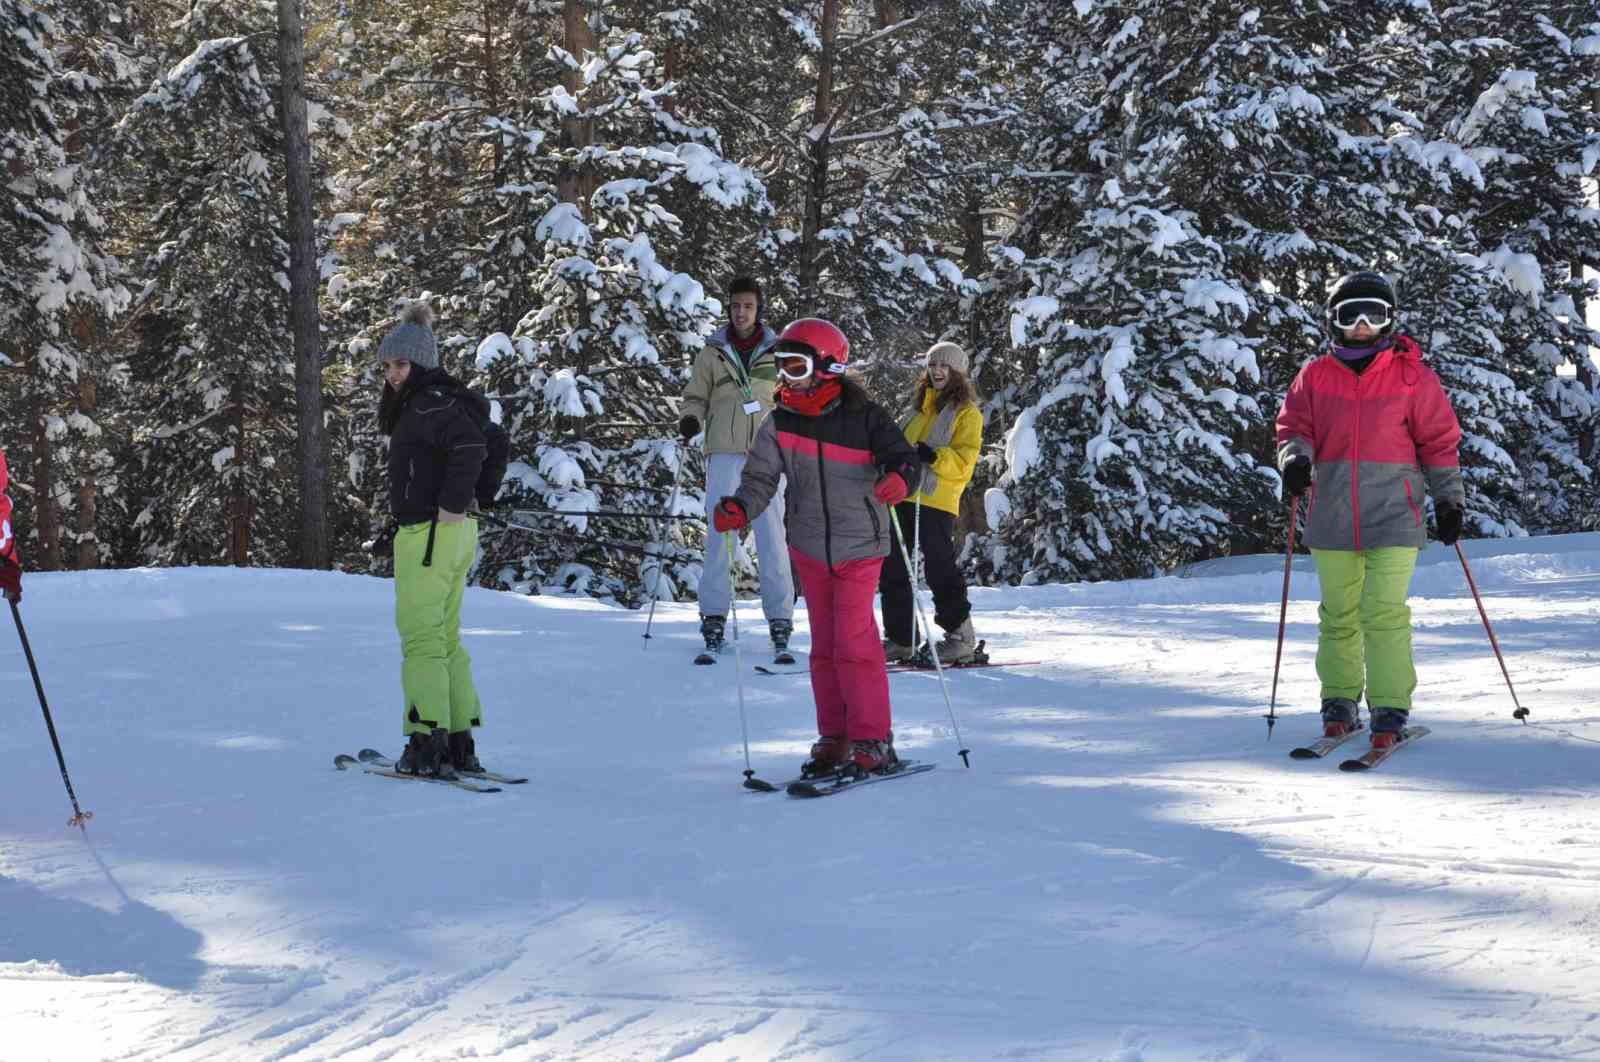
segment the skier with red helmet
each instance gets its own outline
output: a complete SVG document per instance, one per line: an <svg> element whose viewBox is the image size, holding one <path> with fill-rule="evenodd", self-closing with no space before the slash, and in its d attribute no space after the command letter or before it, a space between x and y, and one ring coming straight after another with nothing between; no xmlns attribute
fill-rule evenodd
<svg viewBox="0 0 1600 1062"><path fill-rule="evenodd" d="M809 317L789 324L774 347L780 380L774 411L757 432L735 494L720 499L712 515L715 532L738 531L765 511L784 479L789 553L801 583L811 629L810 669L819 736L801 773L827 775L851 767L863 772L882 771L894 765L887 673L873 602L884 560L893 547L889 512L906 497L918 471L918 455L888 412L870 399L862 385L846 374L850 344L842 331L829 321Z"/></svg>

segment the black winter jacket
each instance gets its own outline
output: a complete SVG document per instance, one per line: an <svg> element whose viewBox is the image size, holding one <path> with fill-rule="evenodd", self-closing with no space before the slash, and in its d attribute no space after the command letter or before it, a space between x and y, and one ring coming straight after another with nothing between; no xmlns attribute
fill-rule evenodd
<svg viewBox="0 0 1600 1062"><path fill-rule="evenodd" d="M402 525L431 521L439 510L464 513L471 507L484 465L498 460L498 472L491 476L496 489L506 462L505 434L489 422L489 401L442 370L415 370L397 396L386 384L380 408L380 427L391 436L388 459L391 514ZM498 453L491 457L487 434L498 435ZM492 496L476 499L484 506L494 501Z"/></svg>

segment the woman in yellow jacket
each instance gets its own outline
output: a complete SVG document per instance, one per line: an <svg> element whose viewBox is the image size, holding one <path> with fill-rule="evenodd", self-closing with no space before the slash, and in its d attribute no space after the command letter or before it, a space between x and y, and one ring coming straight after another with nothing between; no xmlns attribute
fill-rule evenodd
<svg viewBox="0 0 1600 1062"><path fill-rule="evenodd" d="M916 446L923 467L920 488L893 510L909 553L913 543L919 540L927 578L935 599L935 623L947 633L935 648L942 663L957 664L972 661L977 649L966 586L957 566L954 530L962 493L972 477L981 447L983 418L969 377L967 354L956 344L941 341L926 353L925 368L913 388L913 407L918 412L905 424L905 438ZM898 547L891 551L880 575L885 657L891 663L912 659L915 640L912 586ZM920 498L920 530L915 526Z"/></svg>

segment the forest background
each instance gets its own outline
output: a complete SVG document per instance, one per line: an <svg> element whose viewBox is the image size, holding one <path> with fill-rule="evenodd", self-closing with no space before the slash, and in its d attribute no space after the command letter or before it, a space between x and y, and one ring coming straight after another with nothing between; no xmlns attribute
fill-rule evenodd
<svg viewBox="0 0 1600 1062"><path fill-rule="evenodd" d="M663 598L693 594L703 527L690 520L564 517L537 510L661 513L683 463L677 514L703 511L701 454L673 438L677 396L737 274L763 281L768 324L814 314L839 322L879 400L903 408L919 354L940 338L969 349L986 419L985 453L962 514L963 562L977 583L1141 577L1218 555L1282 549L1287 515L1273 467L1272 419L1292 377L1323 341L1322 294L1340 273L1376 267L1397 281L1404 330L1420 339L1463 421L1469 536L1512 536L1600 527L1595 309L1600 298L1600 16L1592 0L1236 3L1074 0L303 0L0 1L0 444L9 454L23 555L29 569L222 564L382 570L363 546L387 521L376 343L411 299L434 304L444 367L493 398L514 450L503 498L521 527L486 529L479 583L527 592L560 588L638 604L660 568Z"/></svg>

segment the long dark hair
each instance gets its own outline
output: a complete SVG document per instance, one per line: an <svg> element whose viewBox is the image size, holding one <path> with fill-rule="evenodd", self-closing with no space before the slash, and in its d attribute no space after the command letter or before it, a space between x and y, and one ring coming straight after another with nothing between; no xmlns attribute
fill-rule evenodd
<svg viewBox="0 0 1600 1062"><path fill-rule="evenodd" d="M378 420L381 433L386 436L392 436L407 401L426 377L436 371L419 367L413 364L412 370L398 392L385 380L378 412Z"/></svg>
<svg viewBox="0 0 1600 1062"><path fill-rule="evenodd" d="M937 392L936 409L943 410L953 405L959 406L968 403L976 404L978 396L972 381L963 373L950 367L948 381L945 387ZM917 377L912 390L912 405L914 410L918 412L922 410L927 392L932 386L927 370L925 368Z"/></svg>

